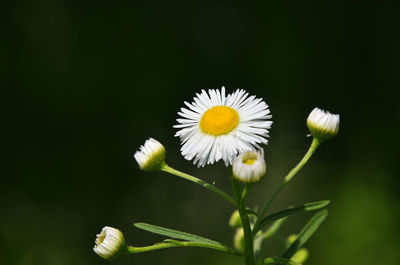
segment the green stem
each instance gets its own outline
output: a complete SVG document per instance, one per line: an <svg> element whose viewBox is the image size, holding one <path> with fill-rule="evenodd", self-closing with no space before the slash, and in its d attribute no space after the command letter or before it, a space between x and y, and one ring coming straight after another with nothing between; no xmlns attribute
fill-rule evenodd
<svg viewBox="0 0 400 265"><path fill-rule="evenodd" d="M171 243L158 243L150 246L140 247L128 246L126 252L124 253L139 253L151 251L161 249L174 247L178 247L179 246Z"/></svg>
<svg viewBox="0 0 400 265"><path fill-rule="evenodd" d="M290 181L298 172L308 161L315 151L320 144L321 143L319 139L314 137L312 142L307 152L302 159L288 174L285 178L285 180L284 180L286 183Z"/></svg>
<svg viewBox="0 0 400 265"><path fill-rule="evenodd" d="M224 192L213 185L210 184L200 179L190 175L177 170L169 166L165 163L164 164L161 168L162 171L166 172L190 181L199 185L200 185L209 190L212 191L221 197L226 201L232 204L236 207L236 203L234 199L230 196Z"/></svg>
<svg viewBox="0 0 400 265"><path fill-rule="evenodd" d="M169 239L165 241L167 242L159 243L150 246L140 247L128 246L124 252L125 254L134 253L141 253L151 251L168 248L177 247L199 247L212 249L224 252L230 254L238 256L242 256L243 254L238 251L234 250L222 245L217 245L209 244L201 242L179 241Z"/></svg>
<svg viewBox="0 0 400 265"><path fill-rule="evenodd" d="M314 137L312 142L308 150L301 160L286 176L281 184L275 189L273 193L264 206L254 227L254 228L258 228L260 218L261 219L262 219L275 198L278 195L288 182L290 182L293 178L308 161L313 154L316 150L320 143L321 143L320 140Z"/></svg>
<svg viewBox="0 0 400 265"><path fill-rule="evenodd" d="M245 263L247 265L254 265L254 258L253 241L253 237L251 232L251 228L248 216L248 213L245 206L245 200L247 196L251 186L250 185L246 185L242 193L241 190L241 186L231 175L230 179L235 193L236 201L237 199L238 210L241 220L244 233Z"/></svg>

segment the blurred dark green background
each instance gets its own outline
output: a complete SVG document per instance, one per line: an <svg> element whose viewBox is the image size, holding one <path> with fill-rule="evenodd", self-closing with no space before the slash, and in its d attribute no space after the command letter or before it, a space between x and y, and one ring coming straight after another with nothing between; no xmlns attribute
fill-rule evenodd
<svg viewBox="0 0 400 265"><path fill-rule="evenodd" d="M176 112L201 89L226 87L229 92L240 87L264 99L270 105L274 121L269 145L265 149L269 173L252 191L248 203L255 205L265 200L280 180L301 157L310 143L305 122L308 113L317 106L342 115L339 136L323 144L311 161L274 203L273 210L310 201L331 199L330 215L319 231L307 244L311 254L307 264L337 265L342 264L400 264L399 146L400 46L400 5L394 1L324 1L320 2L290 1L77 1L57 0L18 1L2 0L0 6L0 77L2 117L2 175L0 199L0 263L5 265L124 264L242 264L239 259L205 249L176 249L119 257L110 263L99 258L92 250L95 236L105 224L120 228L131 243L139 246L159 241L161 237L135 229L131 223L142 221L199 234L230 244L234 232L226 226L232 208L213 194L199 187L167 174L140 172L132 155L149 136L154 137L166 145L169 164L206 180L231 193L231 189L222 164L198 169L179 154L179 139L174 137ZM299 215L291 218L283 227L278 238L265 246L265 254L278 255L284 250L280 240L299 230L311 215Z"/></svg>

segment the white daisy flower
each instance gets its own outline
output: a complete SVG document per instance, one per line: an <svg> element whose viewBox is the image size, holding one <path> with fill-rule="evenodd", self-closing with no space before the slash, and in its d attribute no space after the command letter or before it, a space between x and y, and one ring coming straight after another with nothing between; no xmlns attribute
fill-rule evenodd
<svg viewBox="0 0 400 265"><path fill-rule="evenodd" d="M332 114L327 111L322 110L318 108L314 108L307 118L307 125L310 131L313 135L315 137L322 140L330 138L334 136L338 133L339 129L340 116L337 114Z"/></svg>
<svg viewBox="0 0 400 265"><path fill-rule="evenodd" d="M266 166L263 153L261 152L248 151L243 153L236 157L233 163L232 171L235 178L243 182L247 183L251 183L259 181L266 173Z"/></svg>
<svg viewBox="0 0 400 265"><path fill-rule="evenodd" d="M208 93L204 90L194 98L192 103L184 102L187 108L181 108L181 112L177 112L182 118L177 119L178 124L173 127L181 129L174 135L180 137L182 146L181 151L182 155L188 160L192 160L199 167L208 164L212 164L222 159L227 167L232 162L236 155L245 151L260 149L260 144L267 144L268 133L272 123L269 119L271 118L270 111L267 104L260 98L253 96L249 96L245 90L239 89L232 93L226 96L224 87L220 90L209 89Z"/></svg>
<svg viewBox="0 0 400 265"><path fill-rule="evenodd" d="M121 231L113 227L105 226L97 237L95 241L95 245L93 249L96 254L105 259L110 259L114 257L125 250L126 246L124 236Z"/></svg>
<svg viewBox="0 0 400 265"><path fill-rule="evenodd" d="M140 147L140 151L135 152L134 156L140 168L141 169L146 171L157 170L161 168L164 163L166 154L165 147L159 142L152 138L150 138Z"/></svg>

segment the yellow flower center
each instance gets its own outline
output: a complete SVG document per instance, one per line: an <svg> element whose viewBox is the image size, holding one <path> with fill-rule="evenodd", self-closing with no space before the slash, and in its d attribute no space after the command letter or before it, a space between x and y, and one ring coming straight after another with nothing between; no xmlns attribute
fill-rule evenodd
<svg viewBox="0 0 400 265"><path fill-rule="evenodd" d="M245 154L242 158L242 163L247 165L251 165L254 164L254 163L258 158L257 154L252 152L249 152Z"/></svg>
<svg viewBox="0 0 400 265"><path fill-rule="evenodd" d="M245 164L250 165L252 165L256 160L257 159L249 158L244 158L242 162Z"/></svg>
<svg viewBox="0 0 400 265"><path fill-rule="evenodd" d="M226 134L233 130L237 126L239 122L239 116L238 112L234 109L226 106L215 106L204 113L200 121L200 127L203 132L217 136L220 135Z"/></svg>
<svg viewBox="0 0 400 265"><path fill-rule="evenodd" d="M106 236L106 233L102 232L98 235L98 238L97 236L98 241L96 242L98 246L99 245L102 244Z"/></svg>

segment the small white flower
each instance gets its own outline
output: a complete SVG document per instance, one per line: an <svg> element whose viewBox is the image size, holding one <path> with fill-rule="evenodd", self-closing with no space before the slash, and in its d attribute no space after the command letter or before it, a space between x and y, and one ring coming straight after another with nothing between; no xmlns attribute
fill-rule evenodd
<svg viewBox="0 0 400 265"><path fill-rule="evenodd" d="M105 226L97 237L95 241L95 245L93 249L96 254L105 259L110 259L116 256L126 248L124 236L120 230L111 227Z"/></svg>
<svg viewBox="0 0 400 265"><path fill-rule="evenodd" d="M307 118L307 125L309 129L313 136L321 140L327 139L333 137L338 133L339 129L340 116L337 114L332 114L327 111L322 110L318 108L314 108Z"/></svg>
<svg viewBox="0 0 400 265"><path fill-rule="evenodd" d="M152 138L150 138L140 147L140 151L137 151L134 156L140 168L141 169L146 171L157 170L161 168L164 163L166 153L165 148L161 143L156 140Z"/></svg>
<svg viewBox="0 0 400 265"><path fill-rule="evenodd" d="M238 153L251 150L261 149L260 144L267 144L268 133L272 123L269 119L272 117L267 105L262 99L251 96L244 90L239 89L232 93L226 96L224 87L220 90L209 89L208 93L204 90L194 98L192 103L184 102L187 108L181 108L181 112L177 112L182 118L177 119L178 124L173 127L181 129L174 135L180 137L182 146L181 152L185 159L192 160L199 167L208 164L212 164L222 159L226 166L232 164L233 160Z"/></svg>
<svg viewBox="0 0 400 265"><path fill-rule="evenodd" d="M246 183L251 183L259 181L266 173L266 165L264 160L264 156L262 152L247 151L247 152L242 153L238 156L234 160L232 169L234 177L239 180Z"/></svg>

